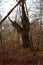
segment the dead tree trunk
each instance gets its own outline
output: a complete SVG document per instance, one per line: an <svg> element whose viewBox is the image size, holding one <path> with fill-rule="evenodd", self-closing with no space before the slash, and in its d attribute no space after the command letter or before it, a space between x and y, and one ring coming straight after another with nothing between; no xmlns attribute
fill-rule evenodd
<svg viewBox="0 0 43 65"><path fill-rule="evenodd" d="M14 28L15 27L17 30L21 35L22 40L23 44L22 44L24 48L28 48L30 46L31 48L30 40L29 39L29 35L30 29L28 17L26 15L24 4L25 4L24 1L21 2L22 6L21 4L22 14L21 18L22 26L24 27L22 27L19 25L14 21L14 23L9 17L9 19L11 22Z"/></svg>
<svg viewBox="0 0 43 65"><path fill-rule="evenodd" d="M30 51L35 51L34 46L33 48L32 38L30 32L30 26L28 16L26 15L25 6L24 8L25 2L23 1L22 0L21 5L22 13L21 20L23 28L21 29L23 29L21 33L21 36L23 44L22 44L24 48L28 48L28 47L32 50Z"/></svg>
<svg viewBox="0 0 43 65"><path fill-rule="evenodd" d="M23 43L23 45L22 43L23 47L29 47L30 46L29 33L30 30L28 17L27 18L25 10L24 5L26 3L22 2L21 9L22 7L22 15L21 20L22 18L21 22L22 21L23 30L21 34L22 39Z"/></svg>
<svg viewBox="0 0 43 65"><path fill-rule="evenodd" d="M21 45L25 48L29 48L28 47L32 49L32 52L34 48L33 47L32 43L30 41L30 25L29 27L30 23L29 25L29 20L26 14L24 5L25 3L23 0L21 3L22 14L21 18L21 22L23 27L22 27L16 23L16 21L13 22L9 17L9 19L11 22L14 28L16 28L17 32L19 32L21 35L22 40L23 44Z"/></svg>
<svg viewBox="0 0 43 65"><path fill-rule="evenodd" d="M31 40L29 39L31 39L30 36L30 25L29 27L30 23L29 25L29 20L26 14L25 7L24 6L25 2L23 0L21 3L22 14L21 19L22 27L16 23L16 21L13 22L9 17L9 19L11 22L14 28L16 28L17 32L19 32L21 35L22 40L23 44L22 44L24 48L29 48L27 47L31 48L32 51L34 51L34 48Z"/></svg>

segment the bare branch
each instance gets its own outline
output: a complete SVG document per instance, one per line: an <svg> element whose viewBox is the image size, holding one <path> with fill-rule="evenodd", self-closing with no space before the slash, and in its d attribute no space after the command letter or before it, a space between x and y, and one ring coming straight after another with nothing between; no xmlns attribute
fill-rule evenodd
<svg viewBox="0 0 43 65"><path fill-rule="evenodd" d="M14 9L18 6L21 1L22 0L18 1L18 2L8 13L0 22L0 26L1 25L3 21L7 18Z"/></svg>
<svg viewBox="0 0 43 65"><path fill-rule="evenodd" d="M8 18L12 24L15 29L16 27L17 31L18 32L20 33L22 30L21 26L16 23L16 21L12 21L8 16Z"/></svg>

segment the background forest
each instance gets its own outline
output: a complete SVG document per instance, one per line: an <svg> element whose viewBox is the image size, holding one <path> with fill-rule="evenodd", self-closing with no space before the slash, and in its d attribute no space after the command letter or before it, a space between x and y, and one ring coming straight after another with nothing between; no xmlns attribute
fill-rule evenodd
<svg viewBox="0 0 43 65"><path fill-rule="evenodd" d="M16 1L12 0L13 1L9 0L0 0L0 65L43 65L43 0L30 0L29 1L27 0L22 1L24 0L16 0L18 1L14 0Z"/></svg>

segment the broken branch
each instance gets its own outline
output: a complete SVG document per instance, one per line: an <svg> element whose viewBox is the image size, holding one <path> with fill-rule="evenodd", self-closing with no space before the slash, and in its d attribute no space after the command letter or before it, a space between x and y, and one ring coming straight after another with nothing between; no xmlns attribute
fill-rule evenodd
<svg viewBox="0 0 43 65"><path fill-rule="evenodd" d="M22 30L21 26L16 23L16 21L12 21L8 16L8 18L12 24L14 28L15 27L17 29L17 33L18 31L20 33Z"/></svg>

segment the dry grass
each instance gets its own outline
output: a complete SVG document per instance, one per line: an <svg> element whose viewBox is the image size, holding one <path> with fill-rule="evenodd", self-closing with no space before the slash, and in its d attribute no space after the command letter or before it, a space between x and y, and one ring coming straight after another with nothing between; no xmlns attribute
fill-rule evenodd
<svg viewBox="0 0 43 65"><path fill-rule="evenodd" d="M43 65L43 52L40 50L43 50L42 48L43 46L42 47L43 39L42 41L43 37L43 33L42 35L43 29L40 31L40 28L39 30L38 26L34 28L35 27L31 26L32 36L33 43L36 49L37 45L37 43L40 42L39 45L40 52L35 53L38 55L36 57L32 55L32 53L29 48L25 49L23 48L20 41L19 34L15 31L16 32L12 31L12 32L8 29L4 31L3 32L3 40L2 49L0 49L0 65L38 65L38 60L40 60L40 65ZM40 45L40 43L41 43L41 44Z"/></svg>

